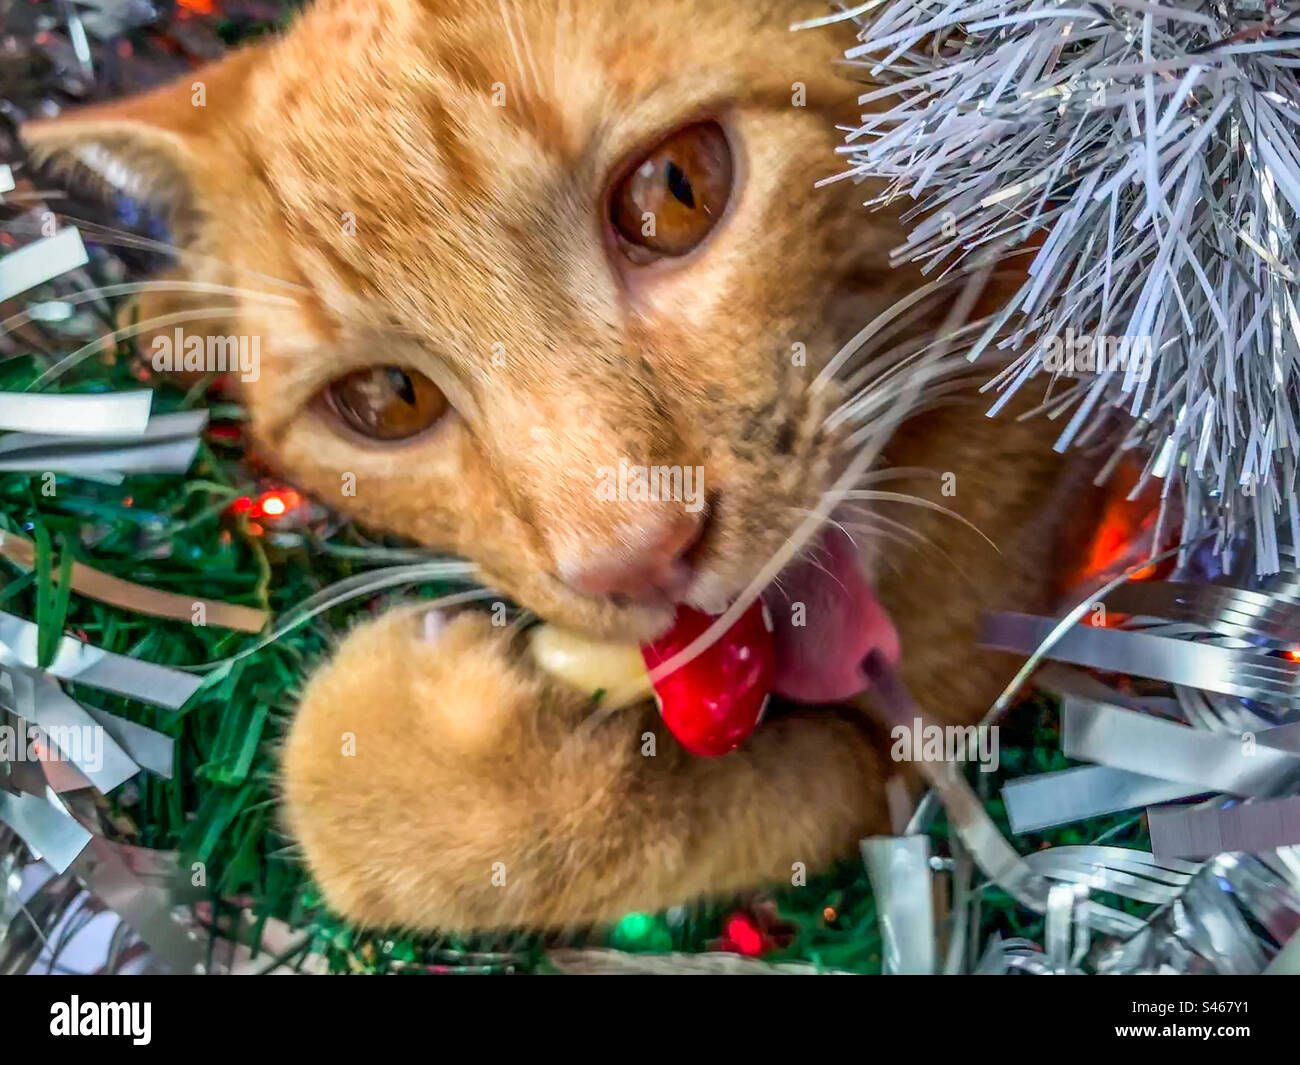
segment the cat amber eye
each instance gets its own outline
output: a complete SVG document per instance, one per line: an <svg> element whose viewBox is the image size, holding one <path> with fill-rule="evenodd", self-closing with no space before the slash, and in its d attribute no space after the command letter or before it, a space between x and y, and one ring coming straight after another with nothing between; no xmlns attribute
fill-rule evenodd
<svg viewBox="0 0 1300 1065"><path fill-rule="evenodd" d="M686 254L699 244L720 218L731 192L733 176L732 158L725 134L717 123L707 122L687 126L668 137L650 152L614 188L611 203L611 221L615 229L632 248L627 249L634 262Z"/></svg>
<svg viewBox="0 0 1300 1065"><path fill-rule="evenodd" d="M423 374L411 369L388 365L354 371L330 384L326 391L327 404L343 423L360 434L376 440L394 441L411 437L433 425L447 412L449 404L441 390Z"/></svg>

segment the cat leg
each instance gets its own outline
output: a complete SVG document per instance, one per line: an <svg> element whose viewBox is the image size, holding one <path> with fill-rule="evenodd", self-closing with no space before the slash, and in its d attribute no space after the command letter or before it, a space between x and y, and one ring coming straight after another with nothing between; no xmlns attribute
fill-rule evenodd
<svg viewBox="0 0 1300 1065"><path fill-rule="evenodd" d="M360 924L430 929L555 928L617 919L628 912L658 909L698 897L781 882L852 853L860 836L885 830L881 758L859 726L827 711L764 722L739 750L716 760L690 757L675 744L648 705L593 718L590 701L539 672L506 631L469 612L427 627L422 612L401 610L358 627L308 683L283 754L287 820L332 908Z"/></svg>

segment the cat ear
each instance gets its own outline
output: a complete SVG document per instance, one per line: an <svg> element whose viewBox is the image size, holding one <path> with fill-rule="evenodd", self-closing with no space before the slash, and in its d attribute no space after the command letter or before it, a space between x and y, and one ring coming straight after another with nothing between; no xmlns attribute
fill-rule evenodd
<svg viewBox="0 0 1300 1065"><path fill-rule="evenodd" d="M140 201L165 214L183 213L201 199L204 183L235 157L229 142L246 98L251 72L266 45L257 45L235 51L222 59L141 95L71 111L54 119L33 121L23 125L20 132L31 162L53 176L86 180L106 194L119 193Z"/></svg>

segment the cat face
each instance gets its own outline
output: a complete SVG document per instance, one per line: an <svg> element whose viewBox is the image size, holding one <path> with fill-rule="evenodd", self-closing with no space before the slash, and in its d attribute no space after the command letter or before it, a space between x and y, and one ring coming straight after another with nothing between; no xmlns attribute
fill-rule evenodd
<svg viewBox="0 0 1300 1065"><path fill-rule="evenodd" d="M288 477L367 524L476 561L486 582L546 617L601 634L644 638L666 627L678 602L716 613L738 594L816 503L837 469L840 441L821 427L836 393L810 386L839 345L910 283L884 264L899 236L848 182L813 187L838 171L835 122L854 118L856 87L835 77L833 62L847 42L842 27L789 33L791 20L824 13L821 3L669 0L652 5L322 0L279 41L232 57L176 88L28 131L39 152L72 151L115 183L175 205L184 277L230 286L221 298L187 296L191 330L259 337L260 372L244 386L256 440Z"/></svg>

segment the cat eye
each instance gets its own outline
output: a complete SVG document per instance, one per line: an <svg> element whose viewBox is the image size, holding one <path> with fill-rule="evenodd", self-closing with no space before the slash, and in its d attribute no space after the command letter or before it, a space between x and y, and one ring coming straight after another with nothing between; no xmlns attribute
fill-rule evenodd
<svg viewBox="0 0 1300 1065"><path fill-rule="evenodd" d="M447 412L449 405L442 391L424 375L415 370L389 365L355 371L331 383L326 390L328 405L348 427L365 436L376 440L393 441L408 438L430 427Z"/></svg>
<svg viewBox="0 0 1300 1065"><path fill-rule="evenodd" d="M634 262L684 255L699 244L721 217L731 192L733 176L732 158L726 137L716 122L694 124L674 133L646 155L614 189L611 204L611 223L631 248L625 249Z"/></svg>

